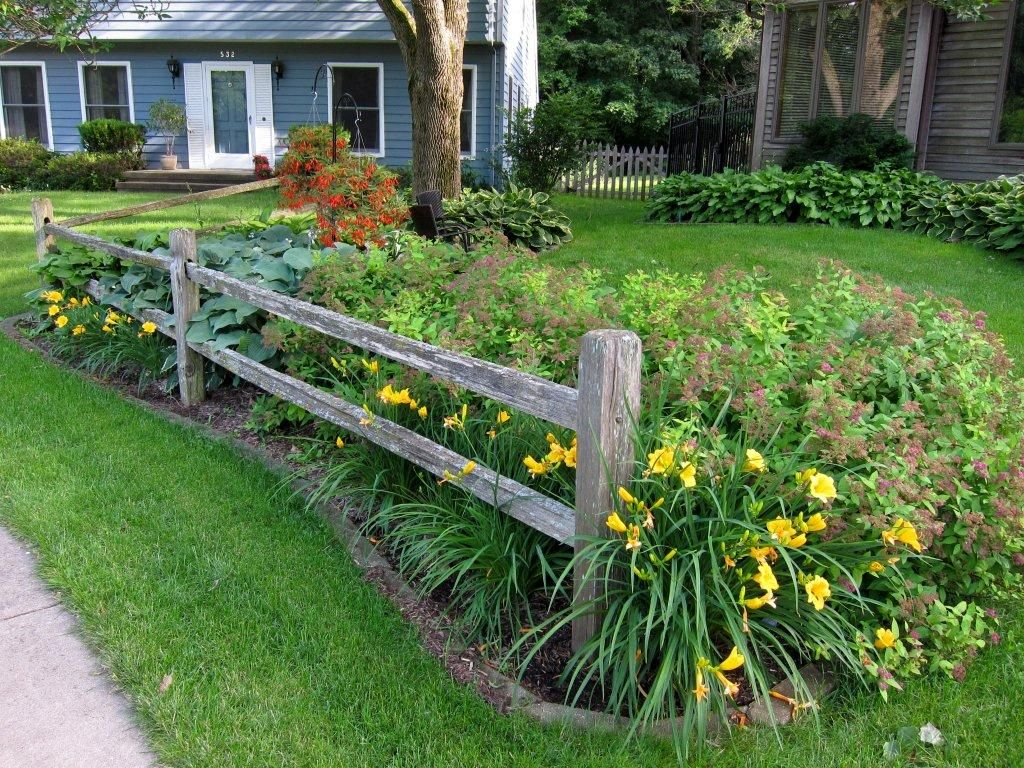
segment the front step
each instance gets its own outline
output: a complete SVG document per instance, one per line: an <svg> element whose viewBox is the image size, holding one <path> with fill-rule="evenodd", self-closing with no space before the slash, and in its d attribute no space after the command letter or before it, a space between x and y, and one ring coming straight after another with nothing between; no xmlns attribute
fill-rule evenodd
<svg viewBox="0 0 1024 768"><path fill-rule="evenodd" d="M236 170L182 169L173 171L153 170L126 171L121 180L117 182L116 189L120 191L178 192L184 193L205 191L258 180L251 171Z"/></svg>

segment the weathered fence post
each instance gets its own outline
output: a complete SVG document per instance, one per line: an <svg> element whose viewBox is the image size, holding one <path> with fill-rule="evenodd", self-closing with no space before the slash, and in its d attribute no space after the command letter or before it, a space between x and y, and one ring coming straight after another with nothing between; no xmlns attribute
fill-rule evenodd
<svg viewBox="0 0 1024 768"><path fill-rule="evenodd" d="M576 534L590 536L608 534L605 519L613 509L617 488L628 483L635 459L634 438L634 421L639 414L642 344L634 332L615 330L595 330L584 335L579 362L579 410L577 436ZM579 603L593 600L599 593L601 576L594 574L586 580L587 563L579 563L574 574L574 600ZM576 650L593 635L600 617L596 611L574 621L572 628L572 646Z"/></svg>
<svg viewBox="0 0 1024 768"><path fill-rule="evenodd" d="M197 248L195 231L188 229L175 229L170 232L170 245L171 257L170 274L175 332L178 379L181 403L187 408L205 400L204 363L202 356L188 346L186 336L191 318L199 310L200 302L199 285L190 280L187 273L187 263L195 261Z"/></svg>
<svg viewBox="0 0 1024 768"><path fill-rule="evenodd" d="M54 215L51 201L47 198L34 198L31 204L32 216L34 228L37 260L42 261L55 246L55 238L51 235L46 234L44 229L45 225L53 222Z"/></svg>

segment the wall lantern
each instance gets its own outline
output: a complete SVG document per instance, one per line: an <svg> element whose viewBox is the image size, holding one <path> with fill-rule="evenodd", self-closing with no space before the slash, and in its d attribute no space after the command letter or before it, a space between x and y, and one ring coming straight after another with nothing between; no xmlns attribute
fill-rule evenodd
<svg viewBox="0 0 1024 768"><path fill-rule="evenodd" d="M280 61L279 57L275 56L275 58L271 65L272 73L275 76L278 90L280 87L280 81L284 76L285 70L283 62Z"/></svg>
<svg viewBox="0 0 1024 768"><path fill-rule="evenodd" d="M174 88L176 79L181 75L181 62L172 56L172 57L167 60L166 65L172 80L172 88Z"/></svg>

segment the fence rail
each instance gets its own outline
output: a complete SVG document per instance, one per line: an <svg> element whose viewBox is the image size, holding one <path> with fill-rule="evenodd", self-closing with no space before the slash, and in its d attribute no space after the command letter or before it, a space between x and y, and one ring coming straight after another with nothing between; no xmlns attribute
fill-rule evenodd
<svg viewBox="0 0 1024 768"><path fill-rule="evenodd" d="M577 534L607 535L603 520L614 505L614 489L628 480L635 456L631 427L639 406L642 352L639 338L632 331L594 330L583 337L579 366L579 390L395 334L368 323L243 281L196 264L196 231L185 229L171 231L169 259L74 231L71 226L137 215L140 206L55 223L50 200L33 200L38 258L44 259L58 237L133 262L169 271L173 311L140 310L141 319L153 321L176 345L180 399L188 407L204 400L203 359L210 360L258 387L402 457L438 477L461 472L469 459L380 415L367 416L362 407L233 351L186 340L189 321L200 306L200 288L243 300L270 313L458 385L468 390L578 432L576 509L480 465L458 482L465 490L524 523L563 543L573 542ZM574 600L589 603L599 597L599 580L580 568L574 578ZM573 645L577 648L596 631L596 614L591 612L573 624ZM95 299L125 311L125 306L112 300L95 280L85 287ZM155 210L193 202L196 195L182 196L145 209ZM252 191L254 184L236 186L234 194ZM231 193L216 189L220 198Z"/></svg>
<svg viewBox="0 0 1024 768"><path fill-rule="evenodd" d="M749 170L756 102L756 91L746 91L740 93L723 95L716 101L697 105L672 115L669 129L668 174L685 172L707 175L729 168L737 170Z"/></svg>
<svg viewBox="0 0 1024 768"><path fill-rule="evenodd" d="M668 165L668 154L665 148L641 148L623 147L601 144L589 144L584 141L583 148L586 158L582 165L564 174L561 181L563 191L573 192L581 196L626 199L644 199L649 196L659 181L665 177Z"/></svg>

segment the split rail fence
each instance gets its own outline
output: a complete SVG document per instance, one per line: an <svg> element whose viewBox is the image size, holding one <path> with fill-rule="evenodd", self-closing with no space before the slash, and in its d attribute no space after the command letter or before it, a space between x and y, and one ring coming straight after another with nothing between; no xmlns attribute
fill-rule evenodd
<svg viewBox="0 0 1024 768"><path fill-rule="evenodd" d="M646 199L668 172L668 151L665 147L645 148L619 147L601 144L589 144L584 142L583 149L587 157L582 165L564 174L561 181L561 190L587 197L630 199Z"/></svg>
<svg viewBox="0 0 1024 768"><path fill-rule="evenodd" d="M186 340L190 319L200 309L201 289L242 300L267 312L449 382L532 415L576 431L578 437L575 509L480 465L460 481L463 489L562 543L577 542L576 535L607 535L604 519L614 506L614 489L628 482L634 459L631 417L639 408L642 353L640 340L632 331L596 330L584 335L579 362L578 390L540 377L407 338L364 322L196 264L197 231L177 228L170 233L170 256L158 255L111 242L77 231L76 227L273 186L277 180L273 179L173 198L122 209L56 221L50 199L32 200L37 256L42 259L55 248L57 238L169 273L173 311L139 310L140 319L153 322L176 346L180 400L188 408L205 399L204 358L262 389L410 461L437 476L459 472L470 460L378 414L368 420L362 407L257 362L236 351ZM598 581L580 568L574 576L574 600L587 602L597 597ZM598 616L593 611L573 624L573 643L576 648L594 633ZM124 311L94 280L87 288L93 298Z"/></svg>

